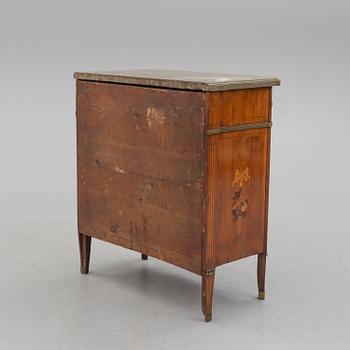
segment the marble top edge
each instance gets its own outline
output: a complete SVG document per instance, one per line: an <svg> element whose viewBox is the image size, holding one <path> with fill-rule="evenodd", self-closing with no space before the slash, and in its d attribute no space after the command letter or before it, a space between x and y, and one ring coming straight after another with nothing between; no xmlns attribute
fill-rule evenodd
<svg viewBox="0 0 350 350"><path fill-rule="evenodd" d="M235 74L213 73L172 70L125 70L123 71L107 71L85 72L78 72L74 73L74 79L97 81L150 86L171 88L182 89L210 91L217 91L247 88L277 86L281 84L278 78L269 76L249 75Z"/></svg>

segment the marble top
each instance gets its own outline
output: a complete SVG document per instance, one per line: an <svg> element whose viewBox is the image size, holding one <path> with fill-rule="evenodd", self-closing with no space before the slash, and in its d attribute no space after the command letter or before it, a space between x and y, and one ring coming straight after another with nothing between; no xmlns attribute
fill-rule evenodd
<svg viewBox="0 0 350 350"><path fill-rule="evenodd" d="M74 79L104 82L111 82L116 83L158 87L189 90L214 91L218 91L275 86L280 85L280 81L277 77L250 75L212 73L172 70L123 70L119 71L78 72L74 73Z"/></svg>

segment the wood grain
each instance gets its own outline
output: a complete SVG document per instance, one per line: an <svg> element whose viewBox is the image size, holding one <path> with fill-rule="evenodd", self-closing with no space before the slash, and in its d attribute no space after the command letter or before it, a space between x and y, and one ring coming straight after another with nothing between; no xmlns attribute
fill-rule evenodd
<svg viewBox="0 0 350 350"><path fill-rule="evenodd" d="M235 125L268 121L271 107L271 88L261 88L257 89L247 89L219 92L213 92L208 95L208 127L209 129L232 125Z"/></svg>
<svg viewBox="0 0 350 350"><path fill-rule="evenodd" d="M126 247L171 263L201 275L201 259L203 220L205 153L205 94L197 92L186 92L82 81L77 81L78 162L78 218L79 232Z"/></svg>
<svg viewBox="0 0 350 350"><path fill-rule="evenodd" d="M205 270L219 265L245 257L261 253L265 251L265 205L267 169L266 170L267 157L268 129L256 129L209 136L208 202L207 236Z"/></svg>

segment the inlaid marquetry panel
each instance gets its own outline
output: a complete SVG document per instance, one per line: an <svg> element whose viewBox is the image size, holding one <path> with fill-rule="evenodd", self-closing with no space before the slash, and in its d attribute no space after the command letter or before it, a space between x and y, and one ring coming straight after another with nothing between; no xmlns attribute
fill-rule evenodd
<svg viewBox="0 0 350 350"><path fill-rule="evenodd" d="M265 215L268 144L269 128L226 133L209 136L208 169L208 209L207 266L218 265L252 255L258 254L264 251L265 239L265 226L264 221Z"/></svg>

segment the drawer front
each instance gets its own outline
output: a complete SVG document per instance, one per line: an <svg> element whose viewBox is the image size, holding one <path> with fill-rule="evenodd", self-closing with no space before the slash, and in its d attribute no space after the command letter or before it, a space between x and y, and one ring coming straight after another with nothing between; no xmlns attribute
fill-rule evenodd
<svg viewBox="0 0 350 350"><path fill-rule="evenodd" d="M264 122L271 120L270 109L271 111L271 88L258 88L256 89L248 89L217 92L210 93L208 99L208 128L211 129L225 126Z"/></svg>

